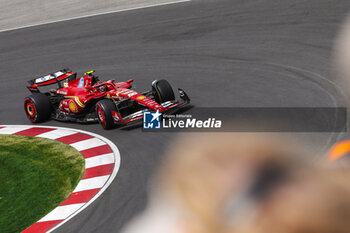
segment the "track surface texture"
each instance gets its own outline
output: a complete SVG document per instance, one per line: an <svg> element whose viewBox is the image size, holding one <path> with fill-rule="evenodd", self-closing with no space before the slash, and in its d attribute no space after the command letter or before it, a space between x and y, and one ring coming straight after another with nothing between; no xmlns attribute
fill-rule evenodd
<svg viewBox="0 0 350 233"><path fill-rule="evenodd" d="M187 0L112 0L114 1L106 0L101 0L97 1L91 0L37 0L33 1L19 0L0 0L0 32L3 31L48 23L61 21L108 13L128 10L133 9L142 8L179 2Z"/></svg>
<svg viewBox="0 0 350 233"><path fill-rule="evenodd" d="M313 107L323 107L344 106L345 99L332 81L331 68L331 54L332 44L340 25L350 7L350 2L345 0L300 0L286 1L264 0L257 1L235 0L196 0L189 2L105 15L33 27L0 33L0 69L1 73L0 96L0 124L29 124L23 112L23 98L30 93L25 88L27 80L56 70L62 67L67 66L80 73L95 68L102 79L126 80L133 76L137 90L148 90L153 79L168 79L174 87L182 87L188 92L195 106L250 107L256 106L263 107ZM167 145L176 134L170 133L144 133L139 129L129 131L115 130L105 131L98 125L83 125L62 123L51 121L41 125L50 125L88 130L106 137L116 143L122 155L121 169L116 179L103 195L78 216L55 232L96 232L103 233L118 232L129 219L144 208L147 198L147 183L151 174L157 166ZM307 134L307 138L311 138L318 143L321 151L326 149L340 134Z"/></svg>

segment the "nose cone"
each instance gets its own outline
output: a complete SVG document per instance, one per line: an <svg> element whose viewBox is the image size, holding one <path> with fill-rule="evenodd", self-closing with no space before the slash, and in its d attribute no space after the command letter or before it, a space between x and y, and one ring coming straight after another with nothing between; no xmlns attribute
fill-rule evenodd
<svg viewBox="0 0 350 233"><path fill-rule="evenodd" d="M161 113L165 111L165 110L162 106L157 103L158 106L155 108L155 110L161 112Z"/></svg>
<svg viewBox="0 0 350 233"><path fill-rule="evenodd" d="M138 103L146 106L152 110L155 111L164 112L165 110L161 105L152 99L143 95L139 94L137 95L131 96L132 101L133 100L136 100Z"/></svg>

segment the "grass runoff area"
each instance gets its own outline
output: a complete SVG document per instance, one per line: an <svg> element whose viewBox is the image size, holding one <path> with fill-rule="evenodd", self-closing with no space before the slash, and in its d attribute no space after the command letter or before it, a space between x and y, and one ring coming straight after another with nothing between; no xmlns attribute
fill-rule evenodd
<svg viewBox="0 0 350 233"><path fill-rule="evenodd" d="M63 143L47 139L32 137L9 135L0 135L0 232L4 232L9 233L22 231L37 221L48 213L66 199L74 189L83 175L84 169L84 158L77 150Z"/></svg>

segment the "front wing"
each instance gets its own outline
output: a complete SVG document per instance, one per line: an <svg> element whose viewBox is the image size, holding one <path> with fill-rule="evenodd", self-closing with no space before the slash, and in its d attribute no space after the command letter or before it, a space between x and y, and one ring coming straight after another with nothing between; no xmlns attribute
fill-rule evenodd
<svg viewBox="0 0 350 233"><path fill-rule="evenodd" d="M163 114L173 114L181 112L185 110L186 110L188 106L189 108L190 100L187 94L180 88L178 89L180 97L182 101L181 102L176 100L170 101L165 102L161 104L165 111L161 113ZM115 123L119 125L124 128L125 127L129 128L130 127L137 127L141 126L143 122L142 121L144 113L144 111L153 111L149 109L144 109L129 115L122 118L117 112L113 112L113 116Z"/></svg>

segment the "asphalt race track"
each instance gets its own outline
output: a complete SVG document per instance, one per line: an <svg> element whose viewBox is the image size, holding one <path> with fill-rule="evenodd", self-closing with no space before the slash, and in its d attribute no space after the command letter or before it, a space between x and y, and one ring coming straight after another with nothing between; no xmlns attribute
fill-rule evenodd
<svg viewBox="0 0 350 233"><path fill-rule="evenodd" d="M332 44L341 23L350 7L350 2L345 0L300 0L286 1L264 0L255 1L239 0L194 0L189 2L104 15L38 26L0 33L0 69L1 73L0 94L0 124L29 124L23 110L23 98L30 93L25 87L28 80L67 66L80 73L94 69L103 80L114 78L118 80L126 80L133 76L137 90L149 90L152 80L166 78L175 87L181 87L187 91L195 106L248 107L324 107L345 106L344 98L333 82L331 67ZM83 212L56 231L80 233L97 232L102 233L119 232L122 226L145 206L147 195L147 182L152 172L157 166L167 145L175 135L171 133L144 133L139 129L128 131L116 130L104 131L100 125L88 125L70 124L51 121L41 125L49 125L82 129L97 133L114 141L120 150L122 163L120 171L114 182L103 195ZM324 149L340 135L335 134L315 135L320 148Z"/></svg>

